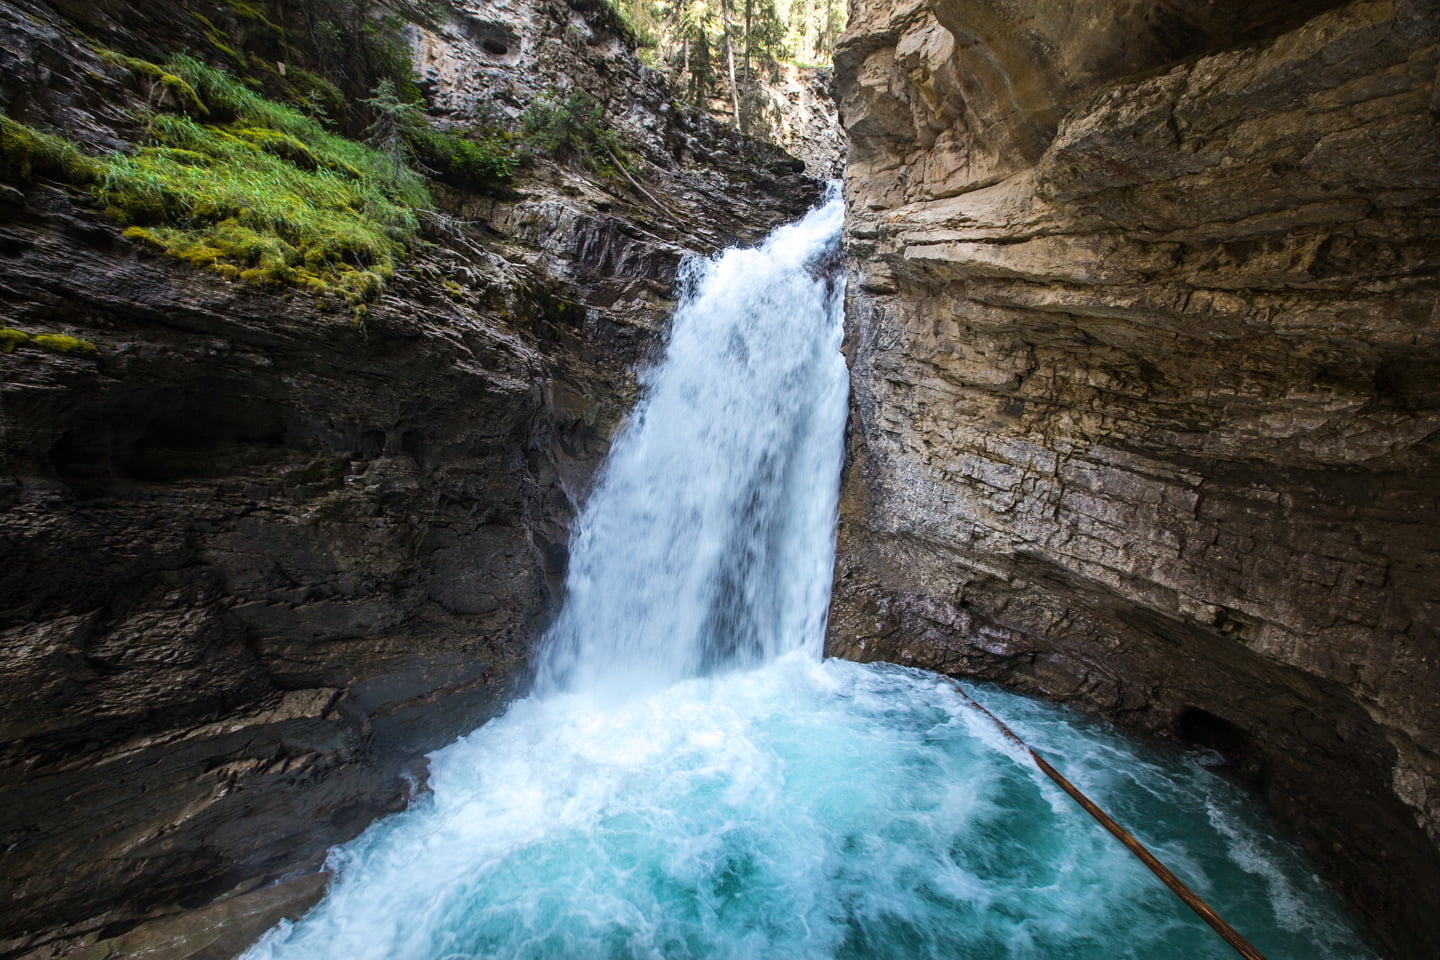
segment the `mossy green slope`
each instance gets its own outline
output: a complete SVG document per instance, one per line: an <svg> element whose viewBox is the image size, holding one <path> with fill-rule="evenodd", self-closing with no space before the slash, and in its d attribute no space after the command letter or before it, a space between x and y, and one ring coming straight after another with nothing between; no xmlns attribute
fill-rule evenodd
<svg viewBox="0 0 1440 960"><path fill-rule="evenodd" d="M24 180L39 173L89 187L111 217L128 226L127 236L149 242L170 255L248 282L296 285L318 292L334 291L355 302L376 296L420 232L419 213L433 205L423 177L373 148L326 131L317 120L292 107L265 99L229 74L180 55L161 67L160 74L176 79L166 87L186 91L175 98L180 112L154 112L147 117L147 143L132 152L90 157L67 141L0 116L3 175Z"/></svg>

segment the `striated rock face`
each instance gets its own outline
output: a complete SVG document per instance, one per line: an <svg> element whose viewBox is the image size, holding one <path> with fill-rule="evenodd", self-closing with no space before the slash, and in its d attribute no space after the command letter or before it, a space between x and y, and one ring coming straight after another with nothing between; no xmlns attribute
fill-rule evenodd
<svg viewBox="0 0 1440 960"><path fill-rule="evenodd" d="M848 344L855 386L829 650L993 679L1227 752L1313 850L1398 956L1431 957L1440 938L1440 612L1436 592L1440 536L1440 147L1437 142L1440 5L1424 0L1314 4L993 0L859 4L836 63L842 115L852 146L846 178L852 275Z"/></svg>
<svg viewBox="0 0 1440 960"><path fill-rule="evenodd" d="M416 74L426 92L431 115L453 123L485 122L489 118L518 119L528 104L549 91L579 89L594 95L635 158L635 177L651 197L645 197L621 182L621 197L605 196L567 176L550 182L561 206L538 209L532 204L467 207L462 213L486 218L497 230L541 246L534 269L565 271L565 265L549 262L570 254L559 243L567 218L619 211L614 205L627 201L646 209L628 211L651 241L661 237L677 254L653 270L667 284L680 252L710 250L762 235L766 226L807 207L818 195L815 182L797 177L806 164L777 147L747 138L699 112L678 106L662 75L641 65L610 28L614 16L606 0L453 0L447 20L433 27L413 27L408 31ZM615 264L622 274L635 272L636 264ZM582 197L582 203L567 203L565 198ZM644 242L635 252L647 256Z"/></svg>
<svg viewBox="0 0 1440 960"><path fill-rule="evenodd" d="M666 116L651 81L600 26L577 41L569 7L511 2L501 13L529 38L505 68L538 84L557 63L608 96L650 192L541 162L501 196L446 193L441 205L458 222L442 226L359 324L342 305L236 284L139 249L76 194L46 183L0 185L0 324L35 333L70 333L96 343L96 353L55 353L26 344L0 356L0 895L0 956L105 938L96 955L168 942L166 957L235 952L252 933L319 894L313 881L262 892L269 880L315 869L327 846L353 836L377 815L402 806L423 777L423 754L492 716L523 677L531 644L559 599L570 519L635 391L634 374L661 332L681 259L764 231L804 210L819 191L784 154L748 143L699 118ZM122 142L124 109L139 106L126 71L100 61L79 31L148 57L164 57L203 9L223 28L235 14L193 2L65 4L66 16L45 5L0 3L0 92L12 116L103 146ZM150 940L128 932L136 922L205 904L228 892L242 895L193 919L171 920ZM450 54L462 63L469 40L455 33Z"/></svg>
<svg viewBox="0 0 1440 960"><path fill-rule="evenodd" d="M444 24L410 32L417 72L430 97L433 115L464 121L489 114L517 119L531 101L560 82L600 95L630 143L656 146L689 164L690 185L666 182L665 189L691 190L710 171L714 200L725 201L728 179L738 173L730 153L763 150L759 140L778 146L812 178L838 178L845 159L845 136L838 123L829 71L790 63L758 66L754 80L758 106L752 141L737 134L729 95L709 100L709 114L682 104L661 73L638 66L619 36L608 28L614 15L609 0L569 0L568 5L521 0L450 0L451 15ZM712 228L712 223L701 219L686 225L703 238ZM768 159L785 164L784 155L775 150ZM662 163L650 172L667 181ZM701 203L706 195L686 193L687 199Z"/></svg>
<svg viewBox="0 0 1440 960"><path fill-rule="evenodd" d="M757 88L764 107L764 137L806 163L806 172L816 177L839 178L843 173L846 151L846 137L840 125L833 94L833 75L829 70L785 64L776 66L772 74L759 73Z"/></svg>

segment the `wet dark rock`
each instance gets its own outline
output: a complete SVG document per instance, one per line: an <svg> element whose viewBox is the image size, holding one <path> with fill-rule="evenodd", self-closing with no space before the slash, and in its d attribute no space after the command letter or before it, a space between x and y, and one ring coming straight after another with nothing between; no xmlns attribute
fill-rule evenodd
<svg viewBox="0 0 1440 960"><path fill-rule="evenodd" d="M318 891L300 880L304 898L266 892L275 881L318 869L325 850L409 801L424 778L423 756L496 713L524 680L533 643L559 601L569 523L636 391L635 374L663 331L680 262L798 215L819 193L817 182L767 169L783 157L690 117L687 129L714 141L719 170L672 157L663 144L679 128L666 121L642 133L653 80L600 30L595 45L560 56L561 30L542 40L528 33L549 8L539 3L501 30L471 22L455 39L492 69L502 37L509 70L537 82L562 61L571 77L605 83L666 212L628 186L544 161L492 196L439 189L449 221L432 225L425 247L358 321L349 307L291 291L240 285L139 248L76 193L46 182L7 184L0 194L0 302L5 326L85 337L97 351L64 355L24 346L0 355L0 895L0 955L50 956L78 946L149 956L230 956L256 932ZM156 60L193 41L196 4L0 4L1 91L12 114L102 147L124 142L131 91L76 30Z"/></svg>
<svg viewBox="0 0 1440 960"><path fill-rule="evenodd" d="M122 957L137 960L217 960L238 955L268 929L281 921L298 919L323 896L330 874L321 872L277 884L234 894L206 907L201 907L175 917L144 924L100 940L71 954L79 960L117 960Z"/></svg>

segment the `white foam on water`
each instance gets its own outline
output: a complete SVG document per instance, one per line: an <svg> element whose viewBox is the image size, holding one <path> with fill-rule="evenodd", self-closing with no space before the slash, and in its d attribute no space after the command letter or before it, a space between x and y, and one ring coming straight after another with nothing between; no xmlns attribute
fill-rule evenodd
<svg viewBox="0 0 1440 960"><path fill-rule="evenodd" d="M1288 930L1299 933L1316 924L1327 924L1327 918L1315 916L1277 858L1288 851L1267 849L1266 838L1245 823L1212 797L1206 796L1205 807L1208 818L1219 835L1224 839L1227 855L1241 869L1263 880L1277 923Z"/></svg>
<svg viewBox="0 0 1440 960"><path fill-rule="evenodd" d="M1048 785L1006 750L971 732L971 712L931 676L916 671L825 661L797 651L760 667L695 677L616 705L610 698L565 693L520 701L508 713L432 757L432 795L335 854L338 876L328 899L300 924L273 932L250 957L409 960L439 957L662 957L725 958L934 957L1091 958L1224 957L1228 948L1075 805L1051 805ZM1226 863L1227 830L1212 826L1202 798L1228 789L1216 774L1178 758L1153 770L1171 794L1192 803L1197 813L1169 843L1189 852L1215 880L1211 901L1274 959L1370 957L1345 930L1287 926L1268 905L1274 879L1240 870L1215 875L1212 859ZM1092 762L1154 763L1105 730L1080 730L1050 745L1056 760L1085 771ZM1336 909L1334 903L1298 860L1273 865L1313 917ZM1020 725L1036 715L1064 719L1065 711L993 690L977 690L992 711ZM1155 803L1153 796L1121 779L1112 806Z"/></svg>
<svg viewBox="0 0 1440 960"><path fill-rule="evenodd" d="M430 791L409 810L380 822L330 857L337 874L327 898L298 924L280 924L246 955L251 960L426 960L887 958L1085 960L1230 957L1228 948L940 677L891 666L821 661L847 393L840 352L842 285L822 267L837 251L842 206L837 198L756 248L692 264L662 362L644 376L645 391L576 526L564 611L545 639L535 692L497 719L431 756ZM980 686L969 690L1190 880L1272 960L1370 958L1327 892L1222 775L1182 756L1140 747L1064 710Z"/></svg>

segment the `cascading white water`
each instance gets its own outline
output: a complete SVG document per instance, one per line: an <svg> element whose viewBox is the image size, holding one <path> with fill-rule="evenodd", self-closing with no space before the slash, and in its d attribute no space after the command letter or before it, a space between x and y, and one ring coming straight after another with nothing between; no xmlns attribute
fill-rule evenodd
<svg viewBox="0 0 1440 960"><path fill-rule="evenodd" d="M824 270L838 243L841 205L837 198L755 250L736 250L693 266L663 361L645 377L646 395L621 434L577 527L564 611L546 639L535 694L431 758L430 793L331 855L337 875L327 899L298 924L278 926L246 955L253 960L459 960L463 958L935 958L1095 960L1229 957L1229 949L937 677L917 671L818 659L830 578L845 399L837 283ZM1274 960L1347 960L1372 956L1303 861L1204 756L1146 749L1061 709L981 686L969 692L1054 759Z"/></svg>
<svg viewBox="0 0 1440 960"><path fill-rule="evenodd" d="M763 246L690 263L663 361L644 376L645 397L616 439L599 483L580 518L573 546L564 609L546 640L537 693L576 689L624 694L669 684L717 665L753 666L802 646L818 654L833 560L833 535L848 378L841 353L843 285L834 269L844 208L835 196L800 222L778 229Z"/></svg>

